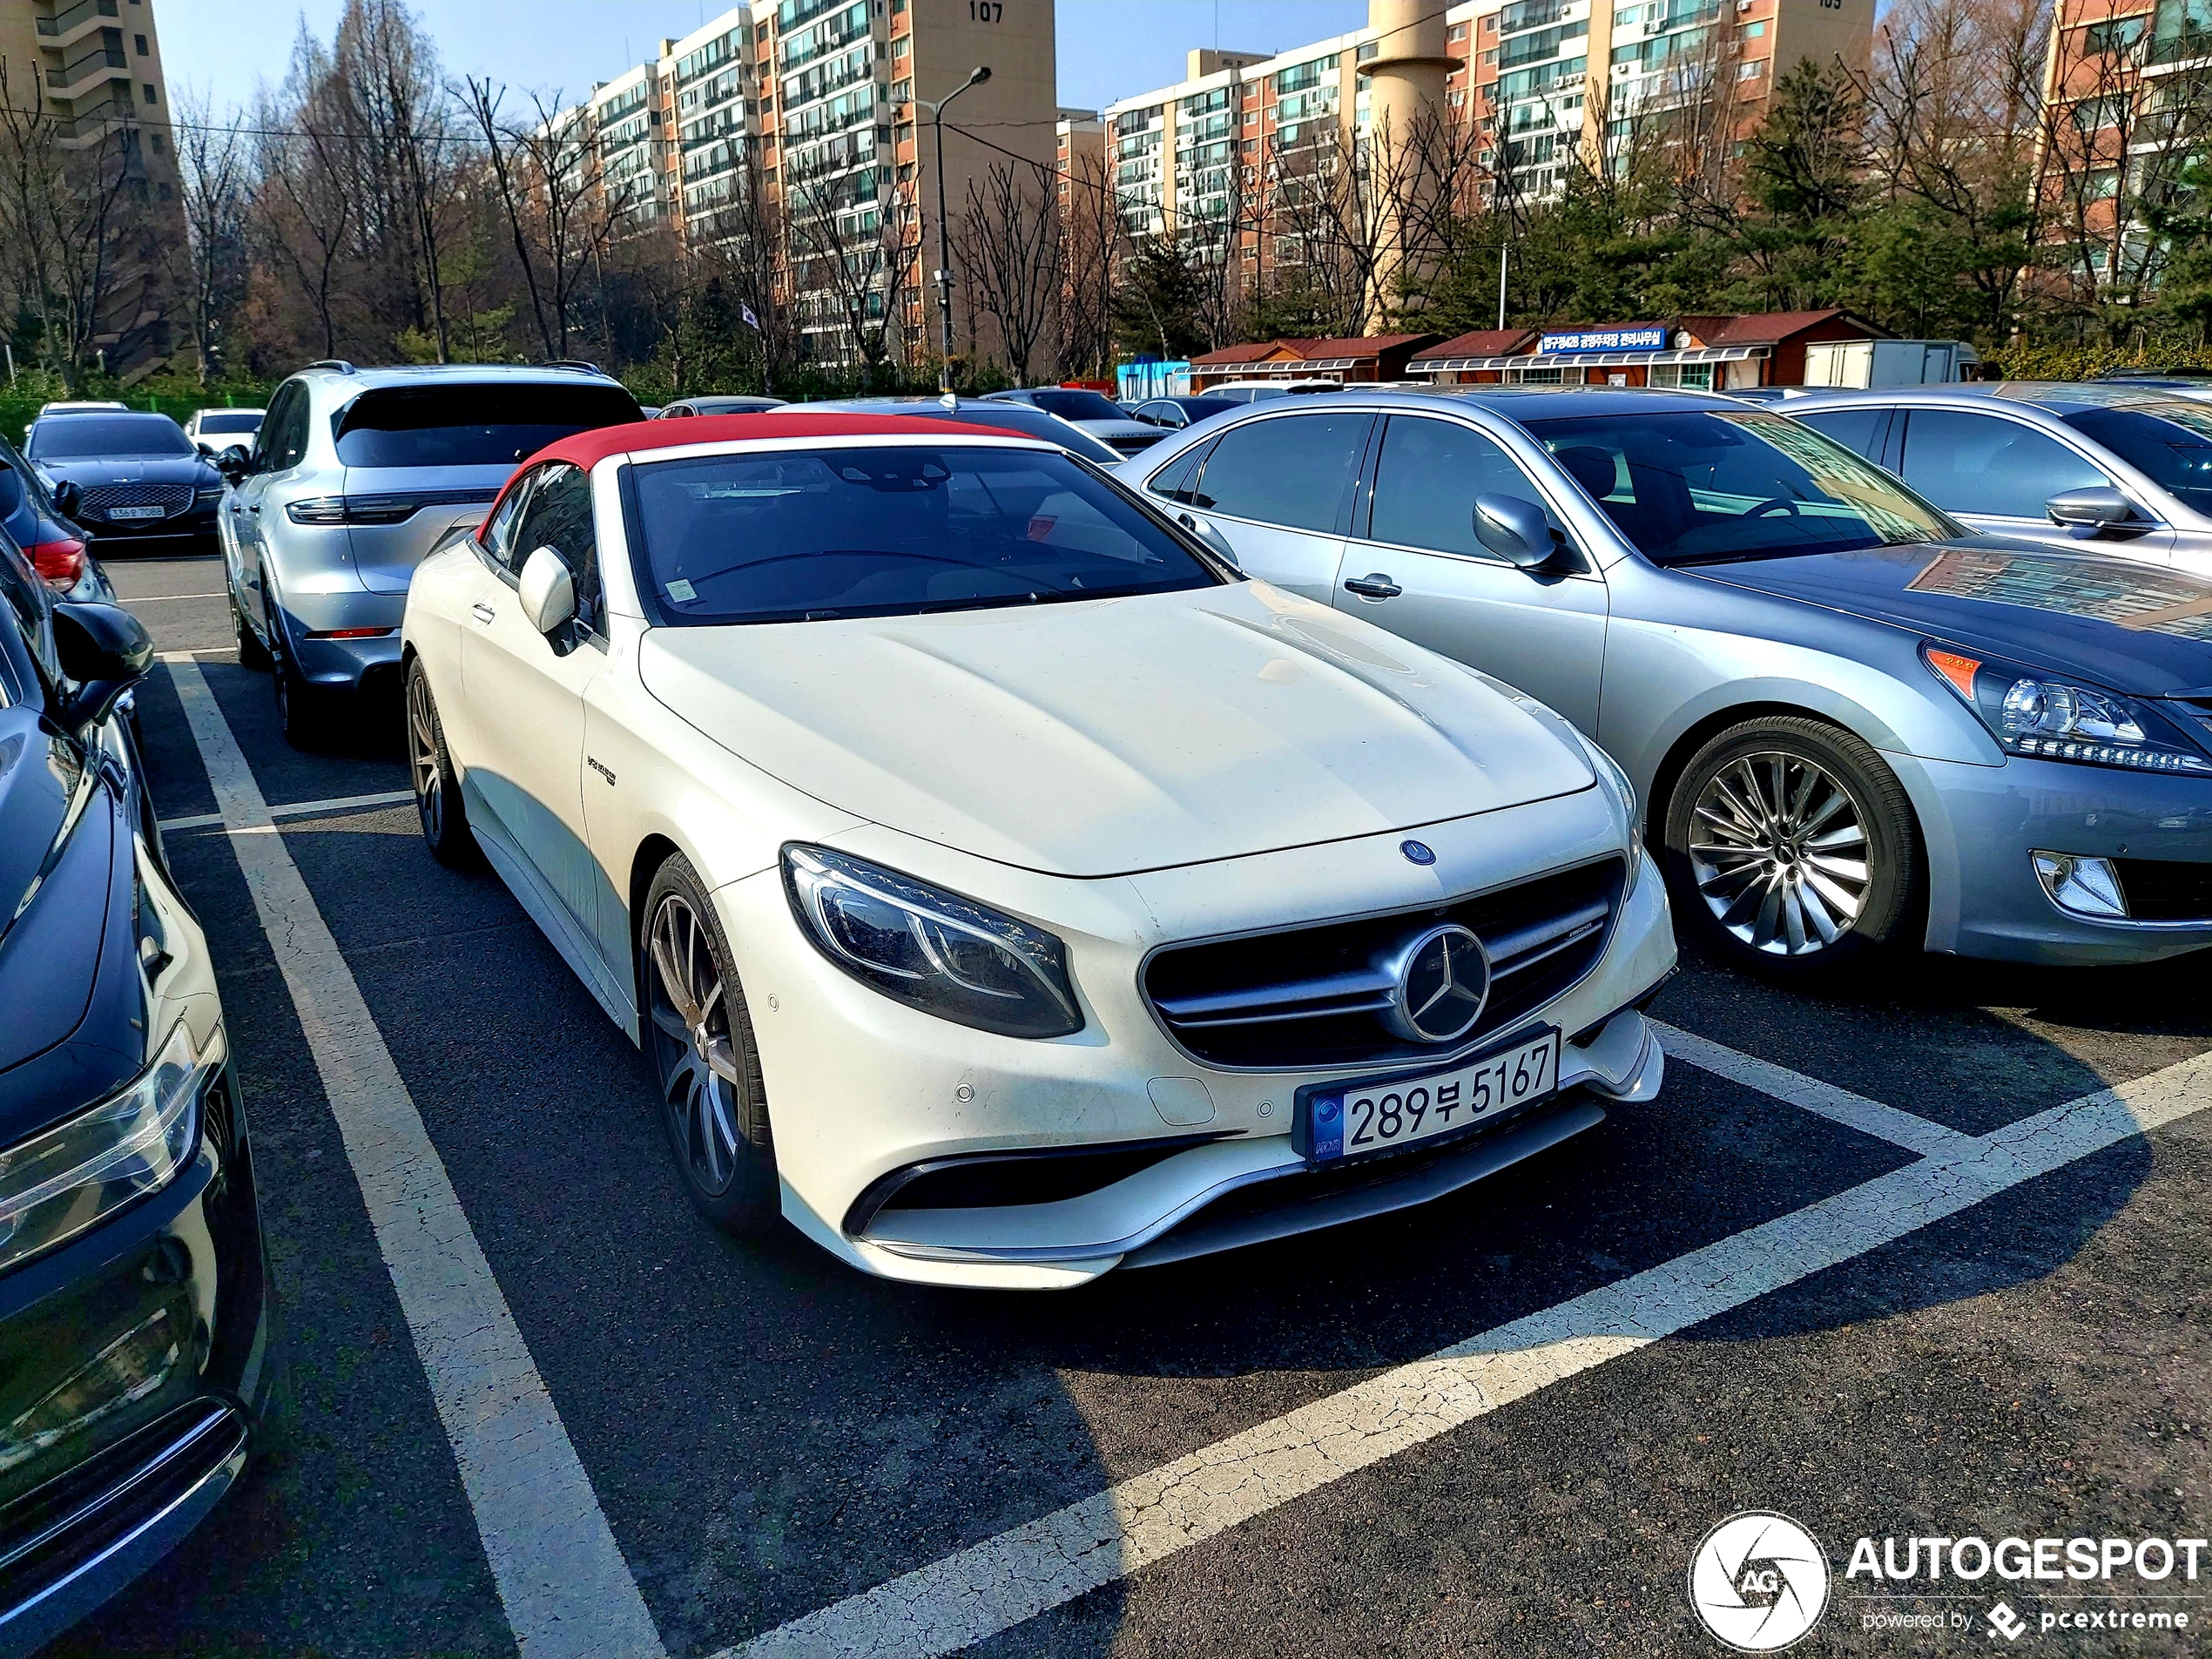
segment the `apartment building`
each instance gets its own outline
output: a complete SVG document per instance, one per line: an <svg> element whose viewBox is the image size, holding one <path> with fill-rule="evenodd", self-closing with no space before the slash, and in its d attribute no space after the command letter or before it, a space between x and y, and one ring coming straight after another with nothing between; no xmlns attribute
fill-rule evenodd
<svg viewBox="0 0 2212 1659"><path fill-rule="evenodd" d="M170 334L162 314L155 249L184 246L185 230L169 103L152 0L0 0L0 71L8 103L17 110L38 110L51 122L58 147L89 153L112 144L131 194L145 203L153 222L147 254L112 284L101 331L95 341L111 372L129 375L153 368L170 350Z"/></svg>
<svg viewBox="0 0 2212 1659"><path fill-rule="evenodd" d="M930 106L959 93L946 116L943 170L945 212L957 220L975 183L995 165L1015 159L1048 173L1055 166L1058 126L1053 0L783 0L755 24L755 64L760 89L762 185L788 230L792 307L806 350L823 361L853 361L852 273L857 269L867 282L864 327L887 327L887 342L910 363L931 354L941 336L937 249L937 155ZM975 330L972 296L953 298L956 350ZM961 91L978 67L990 70L988 79ZM825 271L847 291L822 287Z"/></svg>
<svg viewBox="0 0 2212 1659"><path fill-rule="evenodd" d="M1450 50L1469 61L1453 85L1473 94L1467 105L1491 143L1481 158L1501 192L1531 201L1555 193L1577 149L1622 166L1635 144L1662 141L1669 117L1694 109L1711 118L1714 99L1726 100L1717 121L1721 142L1738 141L1763 118L1777 79L1800 61L1839 62L1863 74L1868 64L1876 0L1512 0L1497 7L1453 9Z"/></svg>

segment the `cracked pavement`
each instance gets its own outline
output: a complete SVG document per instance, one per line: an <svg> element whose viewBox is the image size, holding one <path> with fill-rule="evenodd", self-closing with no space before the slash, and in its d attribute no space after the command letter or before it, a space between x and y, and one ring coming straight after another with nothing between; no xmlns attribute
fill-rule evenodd
<svg viewBox="0 0 2212 1659"><path fill-rule="evenodd" d="M1495 1180L1422 1209L1284 1244L1109 1279L1073 1296L988 1298L866 1281L792 1238L748 1251L695 1220L669 1170L642 1063L496 883L436 867L403 807L278 820L312 909L281 936L312 955L325 928L385 1047L668 1652L937 1652L971 1637L986 1655L1719 1652L1691 1619L1682 1586L1689 1548L1716 1520L1747 1507L1789 1513L1827 1542L1838 1576L1829 1616L1798 1652L1948 1651L1988 1642L1859 1629L1837 1542L1869 1532L2207 1532L2212 1267L2204 1244L2212 1039L2203 964L2076 974L1932 962L1860 997L1787 995L1690 961L1657 1012L1710 1047L1670 1066L1663 1096ZM311 1045L226 837L202 829L169 836L170 853L216 950L260 1160L289 1355L287 1405L269 1454L195 1537L57 1653L511 1654L514 1642L428 1377L320 1079L344 1058ZM266 678L212 656L199 669L268 804L345 798L406 786L395 745L302 757L276 735ZM140 693L148 762L164 817L219 811L169 677ZM165 651L227 644L220 601L169 601L144 613ZM212 562L114 562L125 597L219 587Z"/></svg>

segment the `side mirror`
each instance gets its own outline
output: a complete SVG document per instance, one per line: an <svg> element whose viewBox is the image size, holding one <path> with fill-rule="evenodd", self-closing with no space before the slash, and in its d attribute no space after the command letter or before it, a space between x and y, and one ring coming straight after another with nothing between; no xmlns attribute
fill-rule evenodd
<svg viewBox="0 0 2212 1659"><path fill-rule="evenodd" d="M154 658L153 641L141 623L122 606L98 603L62 602L53 607L53 628L59 667L72 685L53 713L58 725L79 733L106 718L124 695L149 671Z"/></svg>
<svg viewBox="0 0 2212 1659"><path fill-rule="evenodd" d="M2120 490L2108 485L2067 490L2047 500L2046 511L2052 523L2067 528L2075 537L2087 539L2136 520L2134 506Z"/></svg>
<svg viewBox="0 0 2212 1659"><path fill-rule="evenodd" d="M216 453L212 446L203 440L197 441L195 446L199 453L204 457L212 459Z"/></svg>
<svg viewBox="0 0 2212 1659"><path fill-rule="evenodd" d="M518 597L523 614L540 635L549 635L575 617L577 610L573 577L565 562L552 547L541 545L528 555L518 582Z"/></svg>
<svg viewBox="0 0 2212 1659"><path fill-rule="evenodd" d="M1537 571L1552 563L1558 551L1547 516L1540 506L1523 498L1487 492L1474 497L1472 524L1479 543L1519 569Z"/></svg>
<svg viewBox="0 0 2212 1659"><path fill-rule="evenodd" d="M215 464L219 473L229 482L234 484L248 474L252 468L251 454L245 446L233 444L225 448L214 456Z"/></svg>
<svg viewBox="0 0 2212 1659"><path fill-rule="evenodd" d="M1195 536L1219 558L1241 573L1241 565L1232 547L1224 534L1212 523L1188 513L1180 513L1177 516L1179 524Z"/></svg>
<svg viewBox="0 0 2212 1659"><path fill-rule="evenodd" d="M63 481L54 486L51 494L56 509L66 517L76 518L81 506L81 488L74 481Z"/></svg>

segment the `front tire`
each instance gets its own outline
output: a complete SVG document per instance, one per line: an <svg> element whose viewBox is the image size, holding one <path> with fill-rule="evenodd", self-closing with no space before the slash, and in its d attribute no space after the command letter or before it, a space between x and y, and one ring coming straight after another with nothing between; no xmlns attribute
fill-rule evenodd
<svg viewBox="0 0 2212 1659"><path fill-rule="evenodd" d="M1743 722L1716 735L1693 755L1669 794L1665 822L1664 864L1676 917L1705 950L1740 968L1784 981L1826 976L1868 966L1878 954L1908 941L1920 911L1925 867L1917 821L1897 776L1870 745L1838 727L1804 717L1769 717Z"/></svg>
<svg viewBox="0 0 2212 1659"><path fill-rule="evenodd" d="M407 738L411 776L419 819L427 845L439 862L455 869L475 869L482 863L482 853L469 825L457 774L446 744L427 673L419 658L408 662L405 687Z"/></svg>
<svg viewBox="0 0 2212 1659"><path fill-rule="evenodd" d="M726 1233L752 1238L771 1231L780 1217L779 1186L754 1034L719 920L693 869L681 854L672 854L654 875L643 911L640 976L647 1045L659 1082L664 1123L687 1194L698 1212Z"/></svg>

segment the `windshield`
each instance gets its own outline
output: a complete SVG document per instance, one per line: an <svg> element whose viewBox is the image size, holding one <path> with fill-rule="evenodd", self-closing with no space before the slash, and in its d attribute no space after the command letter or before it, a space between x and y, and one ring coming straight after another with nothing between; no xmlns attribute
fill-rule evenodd
<svg viewBox="0 0 2212 1659"><path fill-rule="evenodd" d="M1027 401L1051 414L1067 420L1127 420L1127 415L1120 408L1097 392L1084 389L1045 388L1028 391L1023 395Z"/></svg>
<svg viewBox="0 0 2212 1659"><path fill-rule="evenodd" d="M1022 448L897 447L714 455L642 465L634 469L634 539L644 550L656 597L671 619L687 624L763 623L909 614L1202 588L1222 579L1121 492L1059 453Z"/></svg>
<svg viewBox="0 0 2212 1659"><path fill-rule="evenodd" d="M345 466L363 468L509 467L547 445L584 430L639 421L643 414L631 393L618 386L512 383L443 384L366 391L342 412L336 435L338 457Z"/></svg>
<svg viewBox="0 0 2212 1659"><path fill-rule="evenodd" d="M1970 533L1856 455L1801 424L1766 412L1746 410L1631 414L1532 421L1527 427L1642 552L1662 564L1795 555L1942 540Z"/></svg>
<svg viewBox="0 0 2212 1659"><path fill-rule="evenodd" d="M36 421L30 437L29 455L35 460L63 460L113 456L196 455L197 449L175 421L167 416L152 414L49 415Z"/></svg>
<svg viewBox="0 0 2212 1659"><path fill-rule="evenodd" d="M253 434L259 429L263 415L258 411L241 412L203 412L199 417L199 428L203 434L218 435Z"/></svg>
<svg viewBox="0 0 2212 1659"><path fill-rule="evenodd" d="M2202 512L2212 513L2212 408L2176 402L2161 405L2155 414L2131 408L2087 408L2063 415L2064 421L2134 467L2188 506Z"/></svg>

